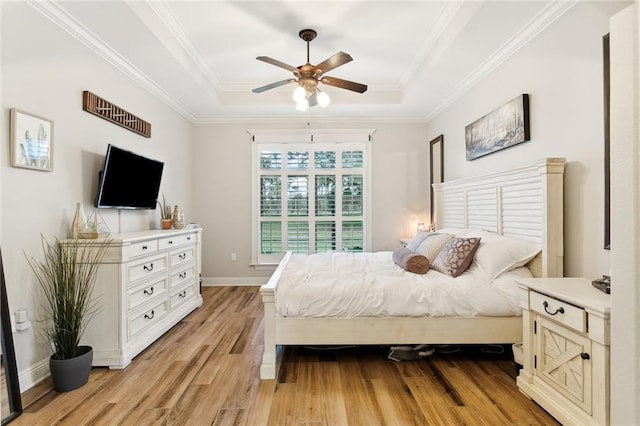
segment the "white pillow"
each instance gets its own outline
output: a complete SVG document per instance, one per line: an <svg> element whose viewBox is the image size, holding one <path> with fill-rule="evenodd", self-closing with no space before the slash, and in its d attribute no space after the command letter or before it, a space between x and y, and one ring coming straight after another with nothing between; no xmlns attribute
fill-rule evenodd
<svg viewBox="0 0 640 426"><path fill-rule="evenodd" d="M427 231L417 233L407 244L406 247L407 248L415 252L418 247L424 240L425 239L431 235L432 235L432 233Z"/></svg>
<svg viewBox="0 0 640 426"><path fill-rule="evenodd" d="M451 234L441 233L431 233L427 238L423 240L420 244L414 251L423 255L428 258L431 264L435 259L444 246L455 236Z"/></svg>
<svg viewBox="0 0 640 426"><path fill-rule="evenodd" d="M496 277L503 273L525 265L537 255L542 249L539 245L509 237L486 233L491 235L491 237L482 239L475 256L475 262L488 281L490 282L494 281Z"/></svg>

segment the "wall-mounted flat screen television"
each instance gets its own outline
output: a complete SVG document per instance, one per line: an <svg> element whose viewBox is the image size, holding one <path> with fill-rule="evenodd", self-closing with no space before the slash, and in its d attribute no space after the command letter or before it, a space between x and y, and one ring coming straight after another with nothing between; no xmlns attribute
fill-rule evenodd
<svg viewBox="0 0 640 426"><path fill-rule="evenodd" d="M99 182L95 205L100 208L137 209L155 209L160 186L164 163L150 158L145 157L109 144L107 150L103 169L100 173Z"/></svg>

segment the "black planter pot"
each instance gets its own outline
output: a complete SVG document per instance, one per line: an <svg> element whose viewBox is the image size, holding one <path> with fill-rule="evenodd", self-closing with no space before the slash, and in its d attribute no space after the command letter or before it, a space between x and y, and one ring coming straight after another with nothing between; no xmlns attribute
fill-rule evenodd
<svg viewBox="0 0 640 426"><path fill-rule="evenodd" d="M78 346L78 352L80 355L70 359L61 360L53 359L53 354L50 358L50 370L55 390L59 392L67 392L78 388L87 383L93 359L93 351L91 346Z"/></svg>

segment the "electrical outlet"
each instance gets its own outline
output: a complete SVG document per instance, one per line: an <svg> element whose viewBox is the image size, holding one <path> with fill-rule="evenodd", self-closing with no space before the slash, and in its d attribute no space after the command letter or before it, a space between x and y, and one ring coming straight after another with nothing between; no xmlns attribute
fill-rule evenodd
<svg viewBox="0 0 640 426"><path fill-rule="evenodd" d="M236 261L237 259L237 254L235 253L231 253L231 261Z"/></svg>

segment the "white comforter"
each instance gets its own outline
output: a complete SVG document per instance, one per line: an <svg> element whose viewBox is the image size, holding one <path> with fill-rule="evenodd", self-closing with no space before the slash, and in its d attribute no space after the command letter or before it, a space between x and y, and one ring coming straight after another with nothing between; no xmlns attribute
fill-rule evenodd
<svg viewBox="0 0 640 426"><path fill-rule="evenodd" d="M409 316L413 317L428 316L521 316L517 298L517 288L512 278L519 276L532 276L525 267L503 274L492 283L485 281L474 265L456 279L432 270L424 275L414 274L403 270L392 261L392 251L370 253L348 253L344 252L308 255L292 255L276 287L276 308L278 316L289 317L350 317Z"/></svg>

